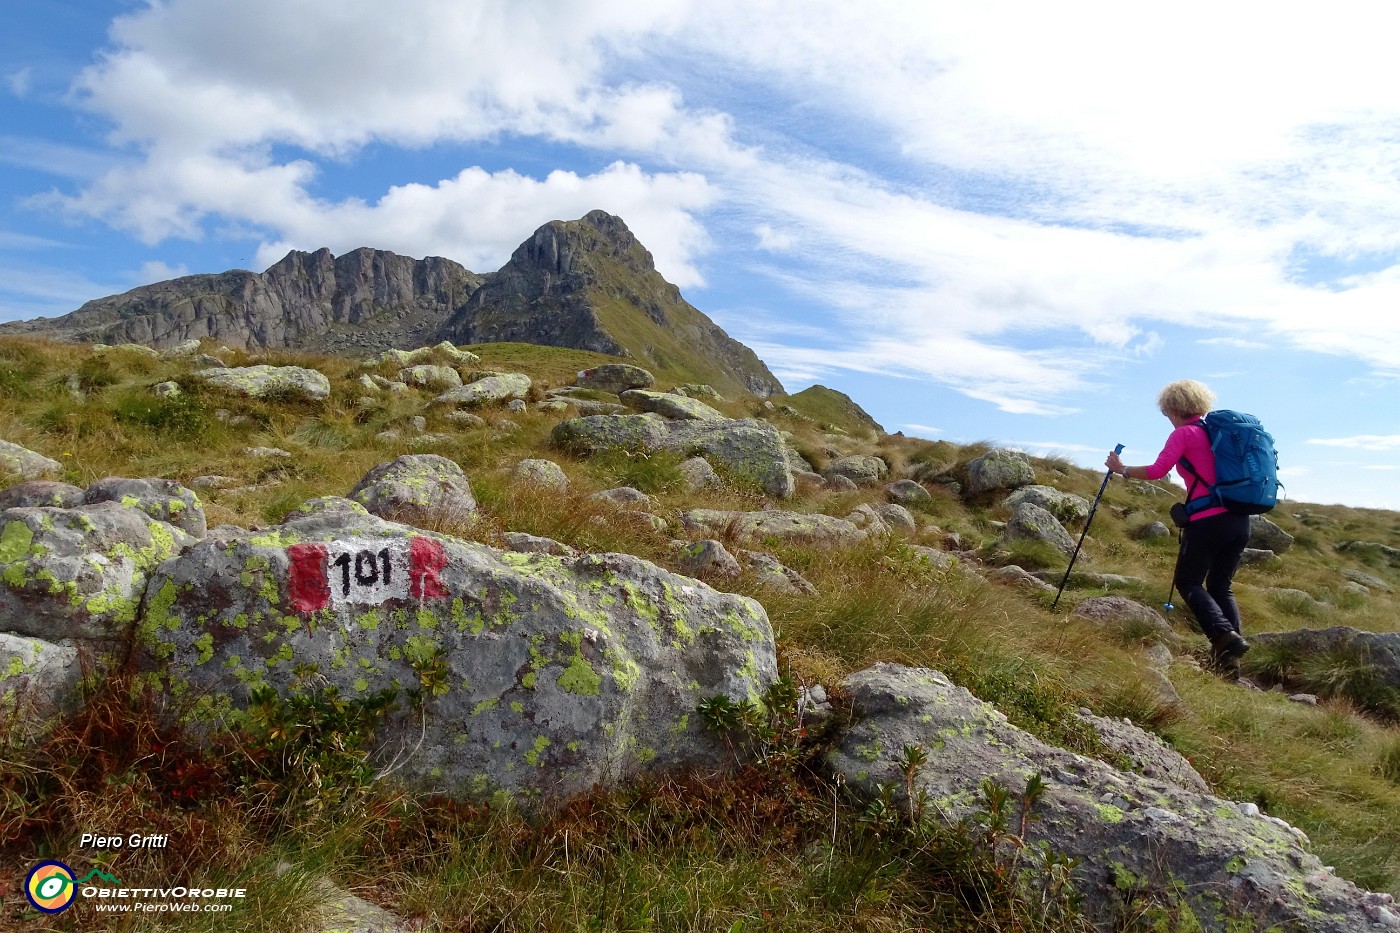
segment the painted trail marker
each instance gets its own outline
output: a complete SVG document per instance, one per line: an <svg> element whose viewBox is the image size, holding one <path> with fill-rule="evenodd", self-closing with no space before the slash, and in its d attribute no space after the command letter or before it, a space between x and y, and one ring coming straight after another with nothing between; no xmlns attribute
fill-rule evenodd
<svg viewBox="0 0 1400 933"><path fill-rule="evenodd" d="M362 539L352 542L337 541L291 545L287 550L290 562L288 588L292 607L299 612L315 612L327 608L337 609L348 606L379 605L394 599L421 601L446 597L448 593L439 575L446 564L446 555L440 540L415 535L406 539Z"/></svg>

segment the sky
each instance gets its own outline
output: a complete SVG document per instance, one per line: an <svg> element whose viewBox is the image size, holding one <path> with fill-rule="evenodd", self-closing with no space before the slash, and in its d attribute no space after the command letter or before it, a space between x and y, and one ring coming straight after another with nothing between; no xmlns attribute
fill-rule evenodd
<svg viewBox="0 0 1400 933"><path fill-rule="evenodd" d="M622 217L689 301L760 355L791 393L817 383L847 393L889 431L956 442L990 441L1098 469L1116 443L1130 465L1154 460L1171 426L1155 409L1159 388L1182 377L1205 381L1222 407L1255 413L1275 437L1287 500L1400 509L1400 66L1381 3L1172 3L890 0L294 0L0 0L0 321L57 315L90 300L177 275L266 268L291 250L374 248L455 259L477 273L494 272L539 225L601 209Z"/></svg>

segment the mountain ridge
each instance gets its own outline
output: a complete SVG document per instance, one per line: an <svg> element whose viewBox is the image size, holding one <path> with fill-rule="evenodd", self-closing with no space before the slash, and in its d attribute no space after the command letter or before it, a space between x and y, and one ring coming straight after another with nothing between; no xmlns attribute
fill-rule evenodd
<svg viewBox="0 0 1400 933"><path fill-rule="evenodd" d="M619 218L598 209L575 221L551 221L539 227L498 271L484 276L442 256L417 259L366 246L335 257L326 247L313 252L293 251L261 273L239 270L184 276L91 301L61 317L0 324L0 334L50 337L68 342L139 343L162 349L190 339L212 339L240 349L287 349L361 356L392 348L409 349L446 339L457 344L516 342L575 348L629 358L678 381L712 382L719 391L742 391L764 398L783 393L783 387L753 351L728 335L657 272L651 255Z"/></svg>

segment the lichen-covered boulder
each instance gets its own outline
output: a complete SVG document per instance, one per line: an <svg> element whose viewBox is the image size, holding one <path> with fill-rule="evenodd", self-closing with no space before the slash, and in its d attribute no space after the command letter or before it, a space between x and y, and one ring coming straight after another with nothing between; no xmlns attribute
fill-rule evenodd
<svg viewBox="0 0 1400 933"><path fill-rule="evenodd" d="M0 439L0 475L17 475L26 480L42 479L61 474L63 470L61 463L22 446Z"/></svg>
<svg viewBox="0 0 1400 933"><path fill-rule="evenodd" d="M852 455L833 460L822 472L824 477L844 476L858 486L871 486L878 485L888 473L888 465L879 457L864 455Z"/></svg>
<svg viewBox="0 0 1400 933"><path fill-rule="evenodd" d="M644 412L654 412L672 420L725 420L726 416L703 402L682 395L652 391L643 389L628 389L619 395L621 402L629 408Z"/></svg>
<svg viewBox="0 0 1400 933"><path fill-rule="evenodd" d="M1023 502L1029 502L1042 508L1051 513L1060 523L1082 523L1088 516L1091 503L1077 495L1063 492L1052 487L1034 484L1017 489L1004 500L1004 505L1013 508Z"/></svg>
<svg viewBox="0 0 1400 933"><path fill-rule="evenodd" d="M1250 515L1250 535L1248 546L1257 549L1269 550L1278 556L1284 553L1294 544L1294 537L1263 515Z"/></svg>
<svg viewBox="0 0 1400 933"><path fill-rule="evenodd" d="M0 511L11 508L44 506L60 508L71 508L84 503L84 492L81 488L60 482L41 480L33 480L0 490Z"/></svg>
<svg viewBox="0 0 1400 933"><path fill-rule="evenodd" d="M1054 515L1042 508L1028 502L1023 502L1014 508L998 539L998 546L1005 547L1019 540L1043 541L1055 547L1068 557L1075 550L1075 541L1064 529ZM1086 559L1082 552L1081 559Z"/></svg>
<svg viewBox="0 0 1400 933"><path fill-rule="evenodd" d="M1116 629L1136 638L1148 633L1157 641L1170 643L1177 640L1174 630L1164 617L1154 609L1124 596L1110 595L1084 599L1075 609L1071 616L1081 618L1106 628Z"/></svg>
<svg viewBox="0 0 1400 933"><path fill-rule="evenodd" d="M432 400L432 405L472 407L523 398L529 393L532 383L528 375L517 373L490 373L480 375L471 382L448 390Z"/></svg>
<svg viewBox="0 0 1400 933"><path fill-rule="evenodd" d="M91 646L103 655L119 650L129 640L149 573L162 561L184 550L193 540L181 530L139 511L111 501L69 509L47 508L16 508L0 513L0 631L55 641L67 638Z"/></svg>
<svg viewBox="0 0 1400 933"><path fill-rule="evenodd" d="M606 364L577 373L576 383L578 387L620 395L621 393L631 389L644 389L652 387L655 383L655 378L651 373L641 368L628 364Z"/></svg>
<svg viewBox="0 0 1400 933"><path fill-rule="evenodd" d="M1386 689L1400 691L1400 633L1393 632L1377 633L1359 630L1348 626L1335 626L1324 629L1301 629L1284 632L1247 633L1249 641L1261 650L1256 657L1271 653L1288 662L1278 672L1286 679L1295 669L1330 662L1330 667L1345 670L1363 664L1370 678Z"/></svg>
<svg viewBox="0 0 1400 933"><path fill-rule="evenodd" d="M17 727L19 738L28 739L40 733L55 717L75 711L79 704L79 690L82 671L76 646L69 644L59 645L41 639L0 632L0 722Z"/></svg>
<svg viewBox="0 0 1400 933"><path fill-rule="evenodd" d="M909 534L913 534L918 527L911 512L902 505L895 503L883 503L872 507L874 511L890 530Z"/></svg>
<svg viewBox="0 0 1400 933"><path fill-rule="evenodd" d="M275 366L260 364L247 367L222 367L197 370L192 374L211 385L231 393L255 398L286 397L321 401L330 395L329 379L320 371L294 366Z"/></svg>
<svg viewBox="0 0 1400 933"><path fill-rule="evenodd" d="M202 543L158 568L142 622L138 665L150 687L171 699L171 710L195 725L239 717L253 689L265 685L284 695L320 684L353 701L396 687L401 702L377 735L379 760L402 759L396 777L423 791L476 799L503 792L523 802L558 799L650 770L691 766L722 769L735 761L721 738L705 729L695 709L706 698L757 699L777 675L772 633L761 605L745 597L726 594L626 554L593 554L575 557L509 552L343 511L325 511L265 531ZM419 691L422 712L408 705L407 692Z"/></svg>
<svg viewBox="0 0 1400 933"><path fill-rule="evenodd" d="M442 456L431 454L404 455L372 468L350 492L348 498L360 504L376 516L415 525L434 527L471 522L477 518L477 505L468 480L458 464Z"/></svg>
<svg viewBox="0 0 1400 933"><path fill-rule="evenodd" d="M680 519L685 529L711 537L730 536L738 542L760 543L769 538L786 543L833 547L854 545L866 539L866 533L849 521L818 513L800 513L774 509L754 512L702 509L694 509L682 513Z"/></svg>
<svg viewBox="0 0 1400 933"><path fill-rule="evenodd" d="M460 350L448 341L444 341L434 346L418 348L410 351L398 349L389 349L368 360L368 365L375 366L388 364L400 369L422 364L438 362L453 366L475 365L480 361L479 357L469 351Z"/></svg>
<svg viewBox="0 0 1400 933"><path fill-rule="evenodd" d="M968 462L967 467L968 482L965 492L967 498L974 498L989 492L1002 489L1013 489L1033 484L1035 480L1034 470L1024 452L998 448Z"/></svg>
<svg viewBox="0 0 1400 933"><path fill-rule="evenodd" d="M440 391L461 386L463 381L459 372L452 367L428 364L422 364L401 369L397 374L398 380L410 386Z"/></svg>
<svg viewBox="0 0 1400 933"><path fill-rule="evenodd" d="M907 506L915 506L930 503L932 499L931 495L923 485L911 479L902 479L884 486L885 495L890 502Z"/></svg>
<svg viewBox="0 0 1400 933"><path fill-rule="evenodd" d="M207 528L206 516L196 492L174 481L161 478L134 479L115 477L108 477L92 483L85 492L84 503L116 502L125 508L137 508L152 518L169 523L195 537L203 537Z"/></svg>
<svg viewBox="0 0 1400 933"><path fill-rule="evenodd" d="M687 459L678 465L678 469L687 490L693 492L708 488L716 488L721 486L722 482L710 463L702 457L697 456Z"/></svg>
<svg viewBox="0 0 1400 933"><path fill-rule="evenodd" d="M769 423L754 419L670 421L654 413L633 415L595 415L561 422L552 432L553 443L585 454L616 448L647 451L670 450L686 455L701 455L710 461L722 464L733 477L753 483L775 498L789 499L796 489L787 461L786 446L780 433Z"/></svg>
<svg viewBox="0 0 1400 933"><path fill-rule="evenodd" d="M930 754L911 782L916 792L926 795L927 816L952 824L986 811L981 795L986 779L1005 787L1015 801L1025 792L1029 776L1040 775L1047 785L1032 804L1026 843L1047 842L1052 850L1078 860L1072 876L1085 913L1100 929L1118 928L1125 896L1145 881L1180 898L1202 931L1270 927L1337 933L1371 929L1376 899L1330 872L1307 849L1304 834L1275 818L1262 815L1254 804L1228 801L1163 780L1128 772L1044 743L1008 723L1005 716L934 670L879 664L842 682L856 721L839 736L826 766L866 799L878 799L888 786L901 813L910 807L901 762L906 747L922 747Z"/></svg>
<svg viewBox="0 0 1400 933"><path fill-rule="evenodd" d="M759 584L774 590L811 596L818 594L816 588L798 572L788 567L770 555L760 552L740 549L738 555L744 566L754 577Z"/></svg>
<svg viewBox="0 0 1400 933"><path fill-rule="evenodd" d="M528 484L561 491L567 490L570 484L567 476L558 464L549 460L532 458L520 461L513 472L516 479Z"/></svg>
<svg viewBox="0 0 1400 933"><path fill-rule="evenodd" d="M672 389L675 394L697 399L706 398L719 401L724 400L718 391L708 384L681 384Z"/></svg>
<svg viewBox="0 0 1400 933"><path fill-rule="evenodd" d="M694 542L683 542L677 549L677 566L680 571L688 575L706 578L719 578L734 579L740 576L743 570L736 557L728 551L720 541L713 539L706 539Z"/></svg>
<svg viewBox="0 0 1400 933"><path fill-rule="evenodd" d="M1173 749L1158 737L1142 729L1126 719L1116 719L1094 715L1090 710L1081 708L1075 715L1091 727L1104 745L1129 759L1134 773L1159 780L1199 794L1210 794L1210 787L1185 757Z"/></svg>

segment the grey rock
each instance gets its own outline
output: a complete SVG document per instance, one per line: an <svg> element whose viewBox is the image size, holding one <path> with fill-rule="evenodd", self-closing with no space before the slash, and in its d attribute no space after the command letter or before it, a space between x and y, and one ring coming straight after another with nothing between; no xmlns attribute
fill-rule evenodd
<svg viewBox="0 0 1400 933"><path fill-rule="evenodd" d="M199 352L201 345L199 339L187 339L167 348L158 355L165 360L179 359L193 356Z"/></svg>
<svg viewBox="0 0 1400 933"><path fill-rule="evenodd" d="M420 388L441 391L461 386L463 381L460 373L453 367L428 364L422 364L398 370L397 379L407 385Z"/></svg>
<svg viewBox="0 0 1400 933"><path fill-rule="evenodd" d="M496 403L524 397L530 390L532 383L528 375L517 373L497 373L484 375L467 384L444 392L432 400L432 405L473 406Z"/></svg>
<svg viewBox="0 0 1400 933"><path fill-rule="evenodd" d="M1160 521L1154 521L1138 529L1133 536L1140 540L1153 540L1173 537L1173 531L1164 523Z"/></svg>
<svg viewBox="0 0 1400 933"><path fill-rule="evenodd" d="M0 511L11 508L22 507L37 507L46 506L60 508L71 508L84 503L84 492L81 488L60 482L41 480L31 480L0 490Z"/></svg>
<svg viewBox="0 0 1400 933"><path fill-rule="evenodd" d="M124 342L116 345L94 344L91 349L94 354L110 352L128 353L153 359L160 357L158 351L148 346L135 342Z"/></svg>
<svg viewBox="0 0 1400 933"><path fill-rule="evenodd" d="M477 506L467 478L455 461L433 454L411 454L376 466L369 471L349 494L349 498L361 504L371 513L382 518L433 528L474 522L477 516Z"/></svg>
<svg viewBox="0 0 1400 933"><path fill-rule="evenodd" d="M1081 708L1077 714L1079 719L1089 724L1107 747L1131 760L1134 772L1198 794L1209 794L1211 789L1187 759L1156 736L1140 728L1127 719L1115 719L1094 715L1091 711Z"/></svg>
<svg viewBox="0 0 1400 933"><path fill-rule="evenodd" d="M1378 590L1384 592L1392 592L1392 587L1387 582L1375 576L1353 568L1346 568L1341 572L1345 578L1370 590ZM0 493L0 503L4 502L2 493Z"/></svg>
<svg viewBox="0 0 1400 933"><path fill-rule="evenodd" d="M115 502L125 507L138 509L153 518L171 524L197 539L205 534L207 526L202 504L194 491L176 482L160 478L133 479L114 477L108 477L92 483L85 492L84 503Z"/></svg>
<svg viewBox="0 0 1400 933"><path fill-rule="evenodd" d="M873 506L866 504L861 504L854 509L846 516L846 520L862 530L868 535L886 535L891 532L891 528Z"/></svg>
<svg viewBox="0 0 1400 933"><path fill-rule="evenodd" d="M1273 551L1246 547L1242 553L1240 566L1248 566L1270 564L1280 560Z"/></svg>
<svg viewBox="0 0 1400 933"><path fill-rule="evenodd" d="M655 378L651 373L639 367L628 364L606 364L577 373L576 384L580 388L606 392L617 395L629 390L651 388L655 383Z"/></svg>
<svg viewBox="0 0 1400 933"><path fill-rule="evenodd" d="M7 474L19 476L26 480L43 479L61 474L63 470L62 464L43 455L8 441L0 440L0 475Z"/></svg>
<svg viewBox="0 0 1400 933"><path fill-rule="evenodd" d="M234 394L255 398L282 397L323 400L330 395L329 379L320 371L292 366L276 367L259 363L253 366L232 368L210 368L195 371L194 375L212 386Z"/></svg>
<svg viewBox="0 0 1400 933"><path fill-rule="evenodd" d="M1280 649L1287 655L1298 659L1299 664L1330 658L1347 661L1349 666L1361 665L1380 684L1391 689L1400 689L1400 632L1375 633L1344 626L1338 626L1325 629L1300 629L1288 632L1248 633L1248 639L1254 646Z"/></svg>
<svg viewBox="0 0 1400 933"><path fill-rule="evenodd" d="M653 412L674 420L727 420L726 416L702 402L684 396L641 389L629 389L620 393L620 400L626 407L643 412Z"/></svg>
<svg viewBox="0 0 1400 933"><path fill-rule="evenodd" d="M847 492L854 491L859 488L856 483L849 477L842 475L832 475L824 477L827 488L839 492Z"/></svg>
<svg viewBox="0 0 1400 933"><path fill-rule="evenodd" d="M1303 705L1318 706L1319 699L1316 695L1304 693L1296 693L1288 695L1287 700Z"/></svg>
<svg viewBox="0 0 1400 933"><path fill-rule="evenodd" d="M1039 485L1028 485L1015 490L1005 499L1003 504L1012 509L1021 502L1030 502L1048 511L1061 523L1082 523L1088 516L1090 505L1088 501L1077 495L1066 493L1049 486Z"/></svg>
<svg viewBox="0 0 1400 933"><path fill-rule="evenodd" d="M537 411L553 413L557 413L567 411L570 407L569 403L563 400L557 399L552 399L540 402L535 406Z"/></svg>
<svg viewBox="0 0 1400 933"><path fill-rule="evenodd" d="M697 456L688 459L679 464L678 468L687 491L694 492L704 489L721 487L722 483L719 477L711 465L705 458Z"/></svg>
<svg viewBox="0 0 1400 933"><path fill-rule="evenodd" d="M28 740L40 736L56 718L75 712L80 704L80 686L82 671L77 648L71 644L59 645L41 639L0 632L0 720L13 730L12 737Z"/></svg>
<svg viewBox="0 0 1400 933"><path fill-rule="evenodd" d="M1119 630L1150 632L1158 642L1174 643L1177 638L1169 622L1157 611L1136 601L1123 596L1110 595L1083 599L1071 614L1074 617L1082 618L1104 627Z"/></svg>
<svg viewBox="0 0 1400 933"><path fill-rule="evenodd" d="M682 512L680 519L685 529L712 537L721 537L739 542L757 543L769 538L793 544L803 544L821 547L837 547L855 545L867 537L862 530L848 521L817 513L810 514L775 510L752 512L700 509Z"/></svg>
<svg viewBox="0 0 1400 933"><path fill-rule="evenodd" d="M402 703L377 734L376 767L398 759L395 777L418 791L478 800L503 792L529 809L602 785L614 786L645 772L697 766L718 771L737 763L734 754L694 714L700 701L718 695L738 700L762 693L777 675L772 633L761 605L622 554L594 554L573 558L503 551L362 515L328 511L228 542L206 541L161 566L150 587L160 598L148 611L136 665L181 709L180 697L207 697L188 714L190 727L219 728L218 719L246 706L251 688L265 684L283 695L302 689L305 670L349 698L388 688L417 689L428 679L421 714Z"/></svg>
<svg viewBox="0 0 1400 933"><path fill-rule="evenodd" d="M1016 565L1009 565L989 571L986 577L995 582L1028 590L1034 592L1054 592L1056 587L1042 581L1024 569Z"/></svg>
<svg viewBox="0 0 1400 933"><path fill-rule="evenodd" d="M940 571L945 571L951 569L958 564L958 558L944 551L922 545L910 545L909 550L916 562L923 562Z"/></svg>
<svg viewBox="0 0 1400 933"><path fill-rule="evenodd" d="M888 500L893 503L909 506L929 503L932 499L931 495L926 488L916 481L908 479L902 479L885 486L885 493Z"/></svg>
<svg viewBox="0 0 1400 933"><path fill-rule="evenodd" d="M632 487L619 487L598 492L590 496L589 500L606 502L619 506L636 506L651 507L653 503L651 497Z"/></svg>
<svg viewBox="0 0 1400 933"><path fill-rule="evenodd" d="M732 474L752 481L770 495L782 499L790 498L796 489L786 462L786 447L776 428L760 420L670 421L653 413L633 415L599 415L563 421L553 429L552 438L557 445L585 453L617 448L652 451L661 449L672 450L685 455L703 455L708 460L723 464Z"/></svg>
<svg viewBox="0 0 1400 933"><path fill-rule="evenodd" d="M214 356L207 354L197 354L190 359L190 365L191 369L204 369L217 367L221 368L225 366L224 361Z"/></svg>
<svg viewBox="0 0 1400 933"><path fill-rule="evenodd" d="M172 398L177 397L183 393L178 383L173 381L165 381L152 386L151 391L154 396L165 398Z"/></svg>
<svg viewBox="0 0 1400 933"><path fill-rule="evenodd" d="M682 543L677 550L677 569L687 575L708 579L715 578L735 579L742 575L742 568L737 558L726 549L721 541L711 539Z"/></svg>
<svg viewBox="0 0 1400 933"><path fill-rule="evenodd" d="M518 414L527 411L527 406L524 400L516 398L509 401L506 405L507 411Z"/></svg>
<svg viewBox="0 0 1400 933"><path fill-rule="evenodd" d="M998 539L998 546L1005 547L1019 540L1041 541L1052 545L1067 557L1074 552L1076 544L1052 514L1044 509L1028 502L1023 502L1014 508ZM1085 559L1086 555L1081 551L1080 558Z"/></svg>
<svg viewBox="0 0 1400 933"><path fill-rule="evenodd" d="M243 454L248 457L255 459L285 459L293 457L292 453L281 448L269 447L250 447L242 449Z"/></svg>
<svg viewBox="0 0 1400 933"><path fill-rule="evenodd" d="M501 536L511 551L573 557L578 555L577 550L565 544L550 538L532 535L521 532L506 532Z"/></svg>
<svg viewBox="0 0 1400 933"><path fill-rule="evenodd" d="M427 364L444 364L450 367L456 367L474 365L481 361L476 354L459 349L447 340L430 347L422 347L409 351L391 348L369 359L369 365L377 366L388 365L400 369Z"/></svg>
<svg viewBox="0 0 1400 933"><path fill-rule="evenodd" d="M889 529L908 534L914 534L917 527L913 515L902 505L895 503L884 503L873 507L875 512Z"/></svg>
<svg viewBox="0 0 1400 933"><path fill-rule="evenodd" d="M1370 554L1384 559L1394 566L1400 566L1400 548L1394 547L1376 542L1349 540L1336 544L1336 550L1343 553L1356 554Z"/></svg>
<svg viewBox="0 0 1400 933"><path fill-rule="evenodd" d="M706 384L685 384L677 386L673 391L675 394L697 399L710 399L718 401L724 401L720 393L711 386Z"/></svg>
<svg viewBox="0 0 1400 933"><path fill-rule="evenodd" d="M829 463L822 473L824 477L844 476L858 486L871 486L878 485L888 473L888 465L879 457L863 455L853 455L839 458Z"/></svg>
<svg viewBox="0 0 1400 933"><path fill-rule="evenodd" d="M1073 877L1086 914L1099 928L1110 929L1120 918L1122 897L1117 885L1126 870L1135 878L1169 877L1180 883L1180 893L1211 932L1225 929L1218 905L1231 903L1263 925L1295 926L1316 933L1346 933L1367 928L1366 893L1322 868L1322 862L1305 850L1298 831L1253 809L1157 779L1130 773L1043 743L1007 723L1005 717L935 671L879 664L842 682L857 721L840 736L826 763L854 791L870 800L879 797L881 785L893 785L896 806L908 808L899 760L906 745L935 749L913 783L932 803L931 816L951 824L976 816L985 779L1007 787L1014 799L1024 791L1028 775L1042 774L1049 784L1034 806L1029 842L1045 840L1053 850L1080 860Z"/></svg>
<svg viewBox="0 0 1400 933"><path fill-rule="evenodd" d="M480 416L466 411L456 410L445 413L444 419L460 428L473 429L486 427L488 423Z"/></svg>
<svg viewBox="0 0 1400 933"><path fill-rule="evenodd" d="M0 514L0 631L55 641L67 639L92 647L100 657L110 657L128 645L149 574L158 563L184 550L193 540L184 532L141 511L112 501L70 508L12 508Z"/></svg>
<svg viewBox="0 0 1400 933"><path fill-rule="evenodd" d="M1027 456L1020 451L998 448L968 462L967 467L968 484L965 490L966 498L973 498L997 490L1014 489L1033 484L1035 480L1034 471Z"/></svg>
<svg viewBox="0 0 1400 933"><path fill-rule="evenodd" d="M520 461L513 472L516 479L522 482L550 489L561 491L567 490L570 484L567 476L558 464L550 460L530 458Z"/></svg>
<svg viewBox="0 0 1400 933"><path fill-rule="evenodd" d="M1272 551L1277 555L1281 555L1289 549L1295 541L1293 537L1263 515L1250 515L1250 536L1248 547Z"/></svg>
<svg viewBox="0 0 1400 933"><path fill-rule="evenodd" d="M817 595L817 589L797 571L788 567L770 555L754 551L741 549L738 555L747 570L754 575L755 580L761 585L774 590L811 596Z"/></svg>

